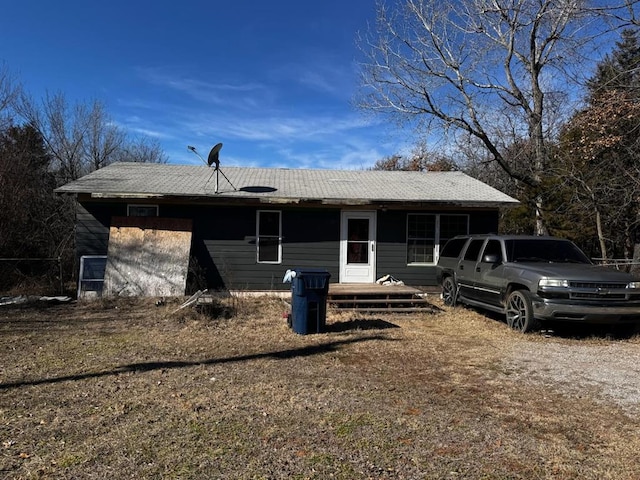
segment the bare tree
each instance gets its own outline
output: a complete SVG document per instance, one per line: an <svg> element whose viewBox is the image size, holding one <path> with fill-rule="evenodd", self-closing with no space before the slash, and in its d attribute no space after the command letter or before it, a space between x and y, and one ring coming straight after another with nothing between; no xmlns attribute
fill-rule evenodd
<svg viewBox="0 0 640 480"><path fill-rule="evenodd" d="M94 163L91 159L92 152L99 156L99 145L100 135L97 131L103 110L96 101L93 106L97 111L81 103L71 107L62 92L52 95L47 94L41 102L37 102L27 95L22 95L16 109L22 118L40 133L52 158L52 168L56 173L60 183L71 181L76 179L92 170Z"/></svg>
<svg viewBox="0 0 640 480"><path fill-rule="evenodd" d="M125 132L114 124L107 114L104 105L98 101L94 101L89 107L85 107L83 116L79 117L79 120L87 123L86 135L83 144L84 149L83 151L84 161L89 165L89 171L97 170L113 162L118 151L124 148L126 141L126 136Z"/></svg>
<svg viewBox="0 0 640 480"><path fill-rule="evenodd" d="M609 1L603 3L595 2L591 9L595 13L604 20L612 24L625 28L631 26L640 26L640 0L615 0Z"/></svg>
<svg viewBox="0 0 640 480"><path fill-rule="evenodd" d="M95 100L89 104L79 103L71 106L62 93L51 95L47 94L40 103L26 95L22 95L16 109L22 118L40 133L52 158L52 168L56 173L59 183L66 183L117 161L166 162L166 157L157 141L144 138L132 138L112 120L102 102Z"/></svg>
<svg viewBox="0 0 640 480"><path fill-rule="evenodd" d="M13 111L12 108L21 91L21 87L15 79L10 73L8 69L5 65L0 65L0 131L3 131L11 125L11 119Z"/></svg>
<svg viewBox="0 0 640 480"><path fill-rule="evenodd" d="M166 163L168 159L160 144L156 139L145 137L135 137L137 138L128 139L119 151L115 156L115 161L126 161L146 163Z"/></svg>
<svg viewBox="0 0 640 480"><path fill-rule="evenodd" d="M460 169L454 160L440 153L430 151L425 141L417 143L412 150L409 155L405 156L396 154L376 161L372 169L375 170L393 170L416 171L456 171Z"/></svg>
<svg viewBox="0 0 640 480"><path fill-rule="evenodd" d="M452 135L453 139L476 138L494 161L512 178L528 186L535 196L536 233L543 234L547 231L543 217L543 197L539 192L549 160L548 142L556 135L557 119L562 116L562 107L567 106L566 83L574 74L584 48L590 44L596 34L596 25L588 23L595 18L581 0L463 0L448 2L437 0L404 0L396 10L389 10L382 4L378 5L377 28L360 41L367 61L362 65L362 94L358 102L362 108L393 115L435 132ZM517 144L528 144L521 157L508 149Z"/></svg>

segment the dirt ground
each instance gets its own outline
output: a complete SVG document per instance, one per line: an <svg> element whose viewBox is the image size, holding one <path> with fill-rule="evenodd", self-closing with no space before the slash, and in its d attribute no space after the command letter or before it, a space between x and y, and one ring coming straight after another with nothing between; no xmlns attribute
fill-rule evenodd
<svg viewBox="0 0 640 480"><path fill-rule="evenodd" d="M76 478L373 479L640 479L640 339L636 336L621 337L605 329L570 328L525 336L509 330L502 321L462 308L449 309L432 299L440 313L371 316L329 311L327 333L302 336L291 332L284 316L288 307L280 298L222 300L207 313L189 309L174 312L178 302L156 305L155 300L122 300L53 305L41 302L0 306L0 477L14 479Z"/></svg>

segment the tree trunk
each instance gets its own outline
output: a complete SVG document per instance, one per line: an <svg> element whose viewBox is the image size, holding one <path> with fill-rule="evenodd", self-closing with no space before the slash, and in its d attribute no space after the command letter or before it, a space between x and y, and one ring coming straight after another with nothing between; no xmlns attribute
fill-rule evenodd
<svg viewBox="0 0 640 480"><path fill-rule="evenodd" d="M536 228L535 235L541 236L548 235L548 229L547 229L542 215L543 201L540 194L535 197L535 230Z"/></svg>
<svg viewBox="0 0 640 480"><path fill-rule="evenodd" d="M640 276L640 236L637 231L637 226L632 231L630 238L632 240L633 246L632 264L629 269L630 273L635 275ZM640 211L637 211L636 216L636 225L638 225L640 221Z"/></svg>
<svg viewBox="0 0 640 480"><path fill-rule="evenodd" d="M602 226L602 221L600 211L596 208L596 225L599 244L600 245L601 257L603 261L608 258L608 254Z"/></svg>
<svg viewBox="0 0 640 480"><path fill-rule="evenodd" d="M632 263L629 269L630 273L640 277L640 244L636 241L634 244Z"/></svg>

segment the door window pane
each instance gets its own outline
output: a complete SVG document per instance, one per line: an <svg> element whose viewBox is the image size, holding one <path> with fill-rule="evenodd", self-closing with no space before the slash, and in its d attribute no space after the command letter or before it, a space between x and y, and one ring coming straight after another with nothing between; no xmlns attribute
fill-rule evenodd
<svg viewBox="0 0 640 480"><path fill-rule="evenodd" d="M352 218L348 219L347 246L347 263L352 264L356 263L363 264L369 264L369 219L360 219Z"/></svg>
<svg viewBox="0 0 640 480"><path fill-rule="evenodd" d="M279 236L280 230L280 212L264 211L259 211L259 235Z"/></svg>

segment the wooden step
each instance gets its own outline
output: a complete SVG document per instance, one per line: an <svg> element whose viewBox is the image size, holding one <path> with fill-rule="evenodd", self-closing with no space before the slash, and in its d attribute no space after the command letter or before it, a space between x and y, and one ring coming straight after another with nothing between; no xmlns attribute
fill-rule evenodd
<svg viewBox="0 0 640 480"><path fill-rule="evenodd" d="M338 308L333 310L343 311L374 313L411 313L420 312L433 313L437 310L424 306L420 307L391 307L387 308L373 307L356 307Z"/></svg>
<svg viewBox="0 0 640 480"><path fill-rule="evenodd" d="M386 286L377 284L330 284L327 299L328 306L334 311L351 311L377 313L432 312L436 310L424 294L424 289L403 285Z"/></svg>
<svg viewBox="0 0 640 480"><path fill-rule="evenodd" d="M340 296L341 298L330 297L327 301L329 307L335 310L344 310L366 312L393 313L427 311L431 311L432 304L425 298L414 296L408 298L403 296L400 298L388 296L361 295L363 296L351 296L347 298Z"/></svg>
<svg viewBox="0 0 640 480"><path fill-rule="evenodd" d="M330 298L326 301L330 304L338 305L345 304L407 304L405 303L414 304L427 304L431 303L427 299L419 298L349 298L351 299L342 298L338 299L334 298Z"/></svg>

